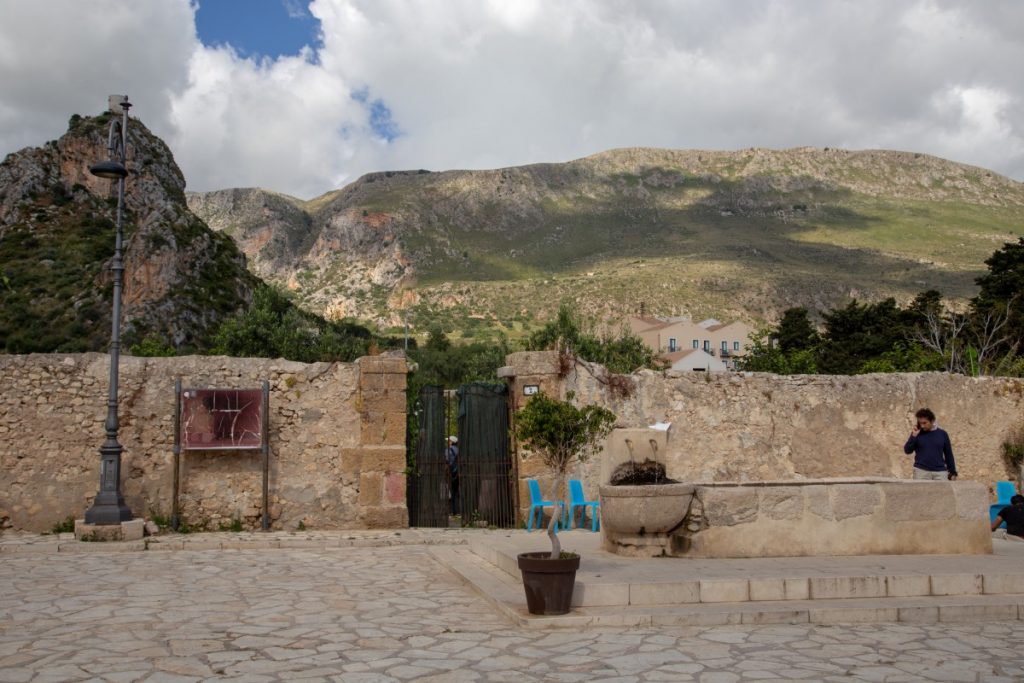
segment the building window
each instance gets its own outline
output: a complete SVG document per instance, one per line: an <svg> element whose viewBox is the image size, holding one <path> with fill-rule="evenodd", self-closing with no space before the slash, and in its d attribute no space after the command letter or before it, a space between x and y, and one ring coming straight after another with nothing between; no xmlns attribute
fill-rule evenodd
<svg viewBox="0 0 1024 683"><path fill-rule="evenodd" d="M711 343L710 340L704 340L703 344L703 348L705 352L710 352L711 346L710 347Z"/></svg>
<svg viewBox="0 0 1024 683"><path fill-rule="evenodd" d="M740 342L738 341L734 341L733 344L733 348L736 352L740 350Z"/></svg>
<svg viewBox="0 0 1024 683"><path fill-rule="evenodd" d="M669 341L669 351L674 353L677 349L677 340L674 338L670 338Z"/></svg>
<svg viewBox="0 0 1024 683"><path fill-rule="evenodd" d="M728 350L728 342L726 341L722 341L721 344L721 348L724 352Z"/></svg>
<svg viewBox="0 0 1024 683"><path fill-rule="evenodd" d="M700 347L700 343L698 339L694 339L692 342L692 348L695 349L699 349Z"/></svg>

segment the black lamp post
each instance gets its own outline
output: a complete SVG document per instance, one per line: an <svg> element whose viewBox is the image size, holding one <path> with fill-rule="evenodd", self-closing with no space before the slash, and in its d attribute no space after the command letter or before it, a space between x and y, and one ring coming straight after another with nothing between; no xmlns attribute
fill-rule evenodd
<svg viewBox="0 0 1024 683"><path fill-rule="evenodd" d="M121 120L114 116L110 125L108 140L109 160L98 163L90 167L90 172L97 177L118 181L118 194L115 249L111 267L114 276L113 293L112 330L110 349L110 373L107 417L105 423L106 438L100 449L101 458L100 487L92 506L85 513L85 524L114 525L132 519L133 515L123 498L120 486L121 455L123 448L118 441L118 390L120 343L121 299L124 267L122 258L123 236L122 232L125 189L125 180L128 174L126 167L126 150L128 111L131 105L125 95L120 100Z"/></svg>

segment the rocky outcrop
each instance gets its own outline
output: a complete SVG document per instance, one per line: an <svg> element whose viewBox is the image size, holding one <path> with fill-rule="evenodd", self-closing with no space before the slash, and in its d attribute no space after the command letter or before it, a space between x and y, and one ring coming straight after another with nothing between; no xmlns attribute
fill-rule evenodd
<svg viewBox="0 0 1024 683"><path fill-rule="evenodd" d="M110 287L109 260L113 252L117 184L91 175L87 167L105 158L110 113L95 117L72 116L66 135L39 148L27 148L9 155L0 165L0 272L5 276L0 295L5 313L0 315L0 348L15 352L42 350L90 350L102 348L109 334ZM246 269L245 258L230 238L213 231L185 205L185 180L168 147L137 119L129 120L129 176L126 183L125 241L124 338L130 344L151 335L179 349L200 345L222 319L245 306L257 281Z"/></svg>

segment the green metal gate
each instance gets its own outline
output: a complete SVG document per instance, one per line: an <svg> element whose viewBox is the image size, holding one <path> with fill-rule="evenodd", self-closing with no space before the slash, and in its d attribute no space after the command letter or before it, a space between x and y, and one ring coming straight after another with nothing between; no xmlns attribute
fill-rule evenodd
<svg viewBox="0 0 1024 683"><path fill-rule="evenodd" d="M512 528L516 522L516 468L510 453L508 387L504 384L473 383L461 386L458 393L459 493L463 524Z"/></svg>
<svg viewBox="0 0 1024 683"><path fill-rule="evenodd" d="M410 445L415 444L415 462L411 462L407 489L410 526L429 527L445 527L457 522L465 526L474 525L510 528L515 526L517 505L516 464L510 452L508 388L503 384L472 383L446 393L441 386L427 386L422 389L413 413L409 417ZM456 474L452 477L446 456L450 434L458 435L458 451ZM453 509L458 511L459 517L450 517Z"/></svg>

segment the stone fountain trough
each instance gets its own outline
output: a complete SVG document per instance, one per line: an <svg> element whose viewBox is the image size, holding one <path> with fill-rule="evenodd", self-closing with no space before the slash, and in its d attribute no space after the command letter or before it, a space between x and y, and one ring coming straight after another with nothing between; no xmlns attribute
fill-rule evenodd
<svg viewBox="0 0 1024 683"><path fill-rule="evenodd" d="M919 481L871 477L739 482L699 482L620 486L605 483L599 486L603 546L607 551L622 555L644 557L662 556L715 558L877 555L886 554L985 554L993 552L988 520L988 488L979 482ZM653 435L647 430L615 430L606 449L607 462L602 461L602 479L623 460L622 451L639 450L634 445L654 438L649 450L664 452L665 435Z"/></svg>

